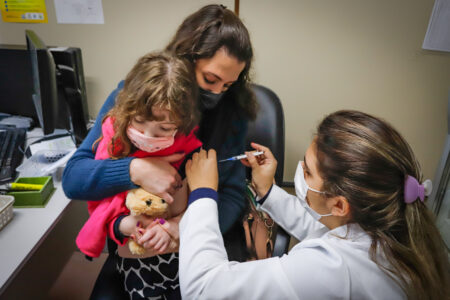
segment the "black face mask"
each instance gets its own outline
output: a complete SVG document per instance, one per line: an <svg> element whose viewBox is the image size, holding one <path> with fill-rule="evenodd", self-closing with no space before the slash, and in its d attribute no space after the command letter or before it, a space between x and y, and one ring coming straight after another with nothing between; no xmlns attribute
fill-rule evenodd
<svg viewBox="0 0 450 300"><path fill-rule="evenodd" d="M224 94L224 92L217 94L211 92L203 89L199 88L200 99L200 103L202 108L207 110L212 109L218 105Z"/></svg>

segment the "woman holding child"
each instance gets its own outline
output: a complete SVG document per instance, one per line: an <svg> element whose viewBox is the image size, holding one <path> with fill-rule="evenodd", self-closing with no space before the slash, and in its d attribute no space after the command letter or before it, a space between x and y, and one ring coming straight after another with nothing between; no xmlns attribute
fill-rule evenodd
<svg viewBox="0 0 450 300"><path fill-rule="evenodd" d="M249 74L253 53L248 31L237 16L231 11L220 5L208 5L189 16L181 24L171 42L167 45L166 50L192 65L195 81L199 88L198 107L200 118L196 135L205 149L216 149L219 158L226 158L245 152L245 141L248 121L256 116L256 103L249 85ZM101 137L101 129L104 117L114 105L117 98L124 86L122 81L108 98L99 113L95 124L80 147L67 164L63 177L63 188L68 198L96 201L139 187L144 189L165 199L170 203L174 201L174 195L183 187L184 165L180 166L179 171L171 164L186 159L186 153L176 153L163 157L140 157L128 156L117 159L109 159L95 160L95 141ZM245 168L238 163L221 166L219 170L219 221L222 234L227 234L239 218L245 206L244 196L245 186ZM177 252L179 247L164 249L152 239L159 227L170 232L178 232L179 216L161 222L145 231L140 233L138 224L139 220L132 216L117 218L114 224L116 238L130 234L119 230L126 224L135 224L136 234L140 234L140 241L148 249L147 256L151 257L158 254ZM142 287L138 289L141 296L145 287L152 286L152 282L142 280ZM111 257L116 257L115 244L109 241Z"/></svg>

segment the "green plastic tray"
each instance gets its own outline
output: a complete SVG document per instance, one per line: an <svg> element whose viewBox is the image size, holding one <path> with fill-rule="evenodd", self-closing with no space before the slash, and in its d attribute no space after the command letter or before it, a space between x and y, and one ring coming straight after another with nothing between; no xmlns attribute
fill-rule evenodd
<svg viewBox="0 0 450 300"><path fill-rule="evenodd" d="M21 183L40 184L44 185L42 189L38 191L19 191L9 192L8 195L14 196L15 200L13 206L22 208L29 207L45 207L48 201L53 193L55 189L53 183L52 176L46 176L44 177L24 177L18 178L15 182Z"/></svg>

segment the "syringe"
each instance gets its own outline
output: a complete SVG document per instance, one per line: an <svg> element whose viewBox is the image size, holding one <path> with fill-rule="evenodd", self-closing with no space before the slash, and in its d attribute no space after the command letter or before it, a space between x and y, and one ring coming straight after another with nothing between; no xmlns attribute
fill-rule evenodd
<svg viewBox="0 0 450 300"><path fill-rule="evenodd" d="M240 155L234 156L229 158L218 161L219 163L224 162L231 161L235 161L247 158L247 156L246 154L242 154ZM253 156L258 156L264 154L264 152L262 151L255 151L257 152L252 152Z"/></svg>

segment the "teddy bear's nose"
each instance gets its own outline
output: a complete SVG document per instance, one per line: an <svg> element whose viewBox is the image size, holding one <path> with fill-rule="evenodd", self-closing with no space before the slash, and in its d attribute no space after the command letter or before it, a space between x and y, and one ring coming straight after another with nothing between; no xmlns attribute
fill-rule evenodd
<svg viewBox="0 0 450 300"><path fill-rule="evenodd" d="M152 202L151 200L147 200L146 202L147 206L151 206Z"/></svg>
<svg viewBox="0 0 450 300"><path fill-rule="evenodd" d="M167 202L163 199L161 199L161 201L163 204Z"/></svg>

